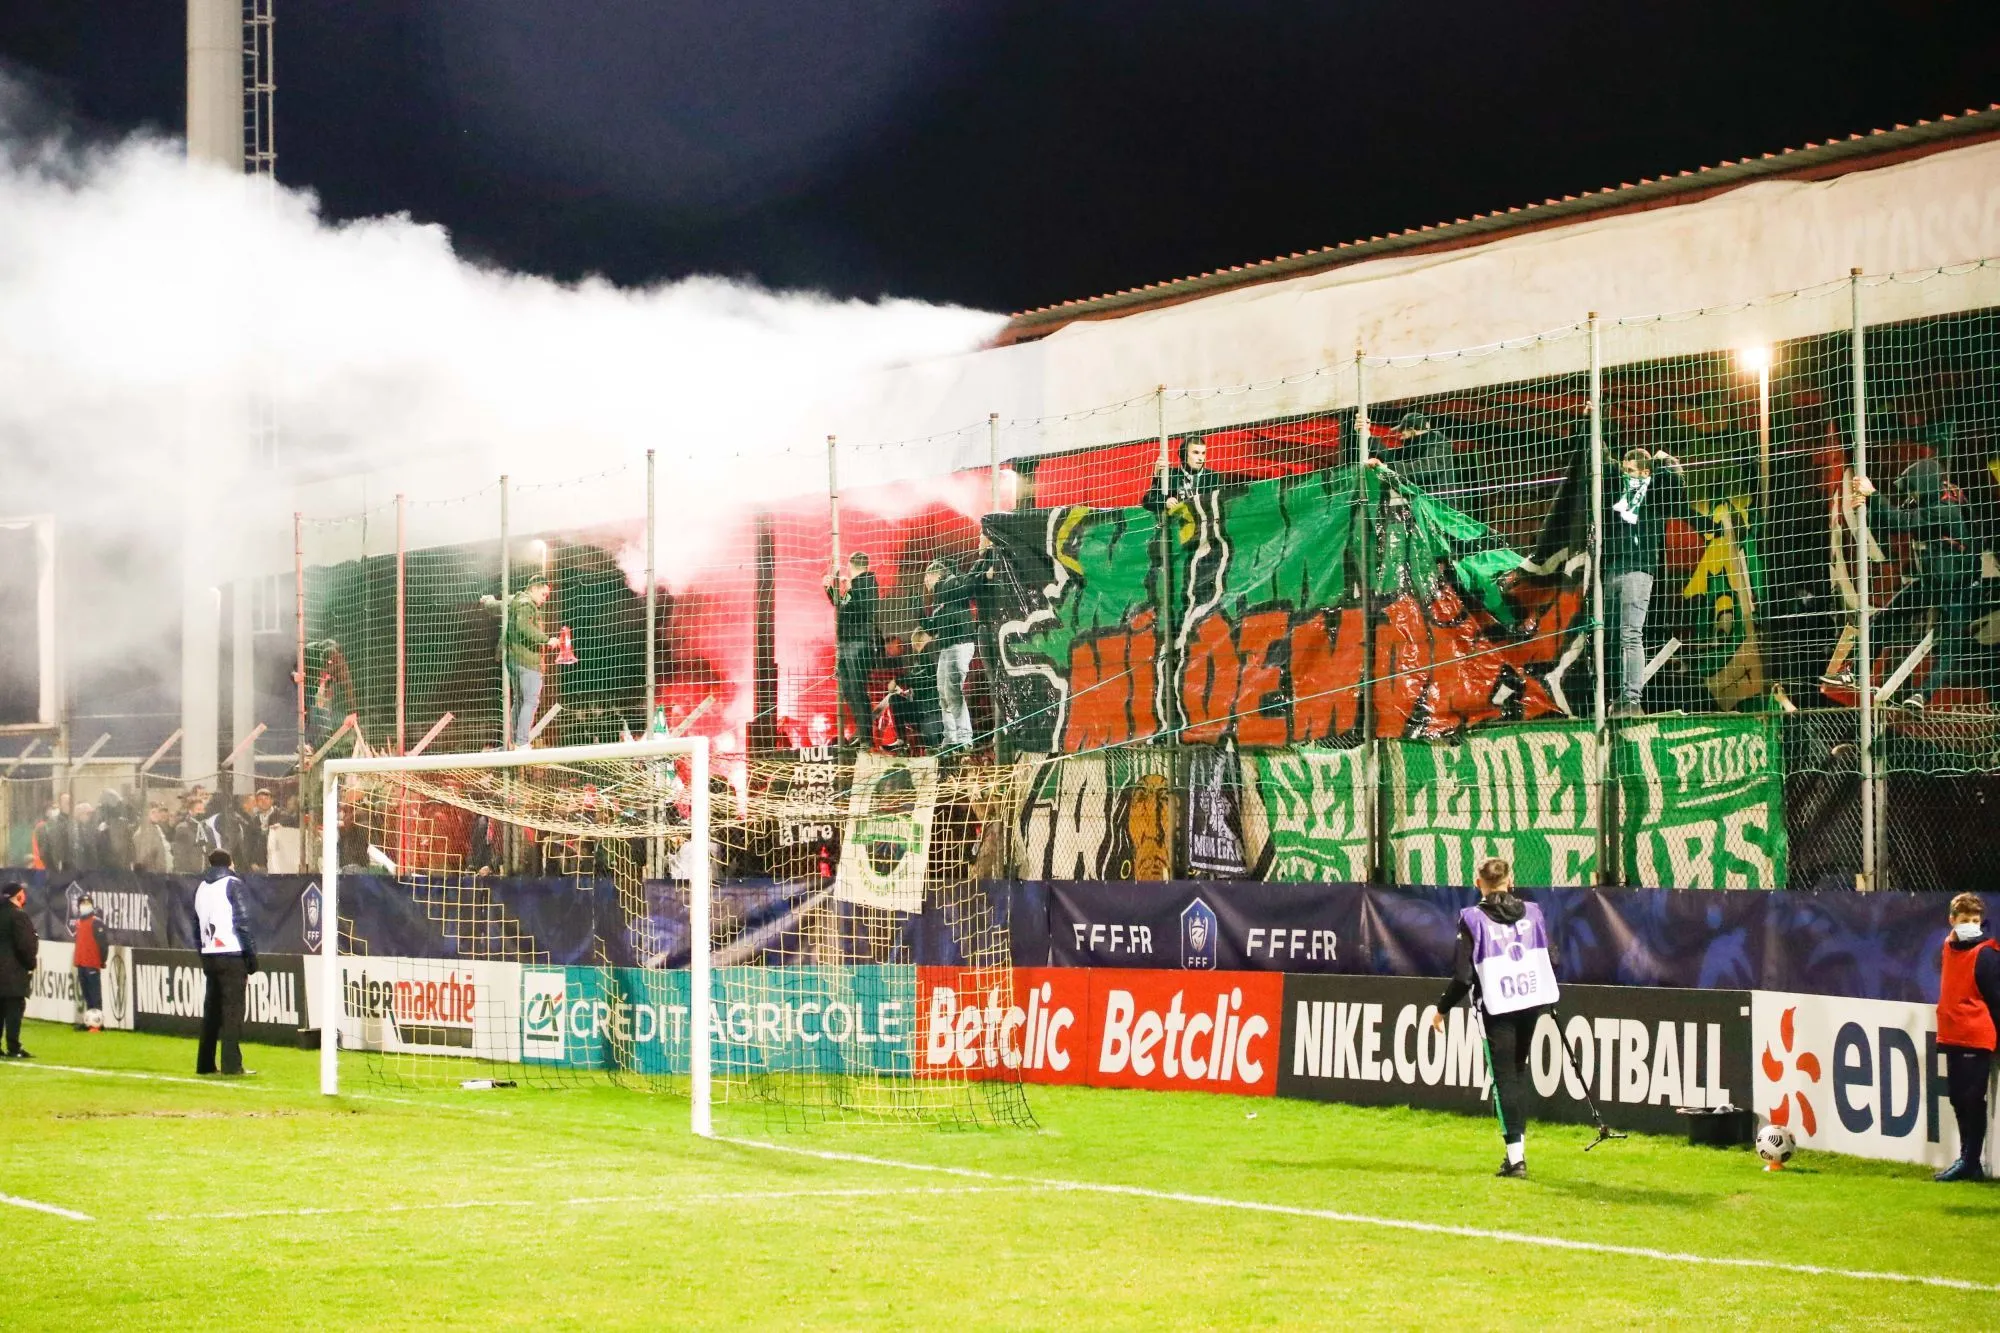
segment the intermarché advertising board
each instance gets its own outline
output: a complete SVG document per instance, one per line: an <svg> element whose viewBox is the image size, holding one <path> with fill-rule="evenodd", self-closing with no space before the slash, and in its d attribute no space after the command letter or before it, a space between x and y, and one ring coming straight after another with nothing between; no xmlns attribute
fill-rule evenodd
<svg viewBox="0 0 2000 1333"><path fill-rule="evenodd" d="M1586 1091L1614 1127L1675 1134L1686 1127L1676 1108L1748 1107L1752 1094L1750 1058L1751 999L1750 992L1567 985L1556 1013L1537 1023L1529 1069L1539 1104L1530 1113L1550 1120L1587 1121ZM1445 983L1439 979L1286 975L1277 1095L1372 1105L1401 1105L1472 1111L1490 1108L1490 1084L1479 1021L1464 1004L1448 1012L1446 1032L1434 1033L1430 1020Z"/></svg>

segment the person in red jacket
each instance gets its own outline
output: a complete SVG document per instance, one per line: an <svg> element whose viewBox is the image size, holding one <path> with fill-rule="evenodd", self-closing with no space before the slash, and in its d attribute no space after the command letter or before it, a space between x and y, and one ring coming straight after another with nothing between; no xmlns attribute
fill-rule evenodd
<svg viewBox="0 0 2000 1333"><path fill-rule="evenodd" d="M1972 893L1961 893L1950 904L1951 931L1944 942L1937 1019L1938 1044L1947 1061L1947 1089L1959 1129L1960 1159L1934 1177L1940 1182L1977 1181L1987 1178L1981 1158L1988 1121L1987 1091L2000 1024L2000 945L1985 927L1983 901Z"/></svg>
<svg viewBox="0 0 2000 1333"><path fill-rule="evenodd" d="M73 965L77 982L76 1028L96 1032L102 1029L102 998L101 973L109 954L109 940L101 918L96 915L93 901L86 895L78 904L79 919L74 931Z"/></svg>

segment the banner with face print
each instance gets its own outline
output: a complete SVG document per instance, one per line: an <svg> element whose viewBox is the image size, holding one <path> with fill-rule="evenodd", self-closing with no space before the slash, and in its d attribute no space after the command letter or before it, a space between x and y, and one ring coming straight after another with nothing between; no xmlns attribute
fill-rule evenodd
<svg viewBox="0 0 2000 1333"><path fill-rule="evenodd" d="M935 758L911 759L864 753L856 759L848 818L833 895L839 900L887 910L914 912L921 911L936 800L937 770Z"/></svg>

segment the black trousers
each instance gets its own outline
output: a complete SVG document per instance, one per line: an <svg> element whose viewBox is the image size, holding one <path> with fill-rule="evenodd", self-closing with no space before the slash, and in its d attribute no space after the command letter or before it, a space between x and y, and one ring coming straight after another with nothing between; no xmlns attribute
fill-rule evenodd
<svg viewBox="0 0 2000 1333"><path fill-rule="evenodd" d="M1961 1147L1959 1159L1971 1163L1979 1163L1983 1150L1988 1121L1987 1089L1994 1057L1991 1051L1955 1046L1943 1046L1947 1067L1947 1090L1957 1123Z"/></svg>
<svg viewBox="0 0 2000 1333"><path fill-rule="evenodd" d="M101 968L74 968L78 991L73 1026L80 1030L87 1027L89 1011L101 1009Z"/></svg>
<svg viewBox="0 0 2000 1333"><path fill-rule="evenodd" d="M243 1071L240 1043L245 1014L245 1000L248 976L244 957L232 954L205 954L202 959L206 980L206 992L197 1056L197 1074L217 1073L216 1046L219 1038L221 1046L221 1073L238 1074Z"/></svg>
<svg viewBox="0 0 2000 1333"><path fill-rule="evenodd" d="M1527 1066L1531 1054L1533 1033L1538 1019L1546 1010L1545 1006L1502 1015L1487 1014L1484 1018L1496 1106L1502 1125L1504 1142L1510 1144L1522 1141L1525 1133L1530 1082L1527 1076Z"/></svg>
<svg viewBox="0 0 2000 1333"><path fill-rule="evenodd" d="M4 1051L10 1055L21 1050L20 1036L21 1027L25 1012L26 997L0 997L0 1038L4 1038Z"/></svg>
<svg viewBox="0 0 2000 1333"><path fill-rule="evenodd" d="M870 743L873 733L873 713L869 692L870 677L876 661L872 643L843 643L838 646L836 658L836 673L840 698L845 707L847 725L853 728L856 741L865 747ZM840 739L840 728L836 726L836 740Z"/></svg>

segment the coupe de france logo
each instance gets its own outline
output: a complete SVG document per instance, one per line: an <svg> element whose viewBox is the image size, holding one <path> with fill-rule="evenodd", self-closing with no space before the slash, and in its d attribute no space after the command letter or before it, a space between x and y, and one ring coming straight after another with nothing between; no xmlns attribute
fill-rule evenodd
<svg viewBox="0 0 2000 1333"><path fill-rule="evenodd" d="M1218 925L1216 913L1198 896L1183 911L1180 918L1182 960L1184 969L1214 970L1217 963L1217 935Z"/></svg>
<svg viewBox="0 0 2000 1333"><path fill-rule="evenodd" d="M321 950L323 941L323 897L321 889L317 882L311 882L302 892L300 902L302 939L306 953L316 953Z"/></svg>

